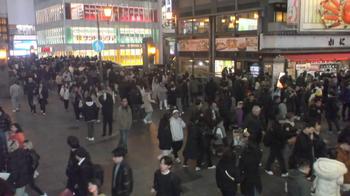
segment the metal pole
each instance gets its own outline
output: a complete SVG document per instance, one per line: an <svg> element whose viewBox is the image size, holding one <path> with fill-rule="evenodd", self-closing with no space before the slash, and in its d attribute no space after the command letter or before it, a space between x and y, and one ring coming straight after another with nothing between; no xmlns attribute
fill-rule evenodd
<svg viewBox="0 0 350 196"><path fill-rule="evenodd" d="M100 82L103 83L103 73L102 58L102 54L100 50L99 55L99 60L98 58L99 62L100 78ZM99 10L96 10L97 18L96 16L97 22L97 26L98 40L101 41L100 28L99 12Z"/></svg>

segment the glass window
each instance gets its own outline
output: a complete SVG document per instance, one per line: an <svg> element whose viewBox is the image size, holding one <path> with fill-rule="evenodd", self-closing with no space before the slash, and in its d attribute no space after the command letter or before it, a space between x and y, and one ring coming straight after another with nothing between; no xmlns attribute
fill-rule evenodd
<svg viewBox="0 0 350 196"><path fill-rule="evenodd" d="M232 15L228 16L219 16L216 18L216 22L217 32L231 32L235 31L236 25L237 27L236 22L239 20L236 20L236 16L235 15Z"/></svg>
<svg viewBox="0 0 350 196"><path fill-rule="evenodd" d="M193 19L193 34L200 33L200 34L204 33L208 33L209 31L209 19L207 18L204 18L200 19Z"/></svg>
<svg viewBox="0 0 350 196"><path fill-rule="evenodd" d="M286 22L287 20L287 12L280 11L276 11L275 14L275 20L273 21L278 22Z"/></svg>
<svg viewBox="0 0 350 196"><path fill-rule="evenodd" d="M246 13L241 13L237 15L238 19L237 23L238 27L238 31L253 31L258 29L258 20L259 16L258 12L250 12Z"/></svg>

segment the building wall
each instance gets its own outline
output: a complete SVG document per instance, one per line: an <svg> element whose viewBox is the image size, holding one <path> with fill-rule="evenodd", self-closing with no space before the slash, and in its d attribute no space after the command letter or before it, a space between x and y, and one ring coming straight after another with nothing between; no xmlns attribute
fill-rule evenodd
<svg viewBox="0 0 350 196"><path fill-rule="evenodd" d="M1 4L0 9L0 17L7 17L7 0L0 0L0 6Z"/></svg>
<svg viewBox="0 0 350 196"><path fill-rule="evenodd" d="M34 0L6 0L8 1L7 5L8 11L9 24L22 25L34 25L35 23L35 17L34 12L35 14L34 5Z"/></svg>

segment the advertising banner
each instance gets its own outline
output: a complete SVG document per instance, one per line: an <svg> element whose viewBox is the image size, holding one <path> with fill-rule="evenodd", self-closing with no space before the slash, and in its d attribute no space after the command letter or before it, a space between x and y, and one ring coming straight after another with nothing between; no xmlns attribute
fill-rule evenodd
<svg viewBox="0 0 350 196"><path fill-rule="evenodd" d="M216 51L221 51L225 52L232 51L251 51L253 52L258 51L258 37L237 37L235 38L217 38L216 41Z"/></svg>
<svg viewBox="0 0 350 196"><path fill-rule="evenodd" d="M179 40L179 51L184 52L200 52L209 51L209 40L207 39L193 39L189 40Z"/></svg>
<svg viewBox="0 0 350 196"><path fill-rule="evenodd" d="M97 29L96 28L84 27L72 27L68 29L67 42L67 43L76 44L90 44L94 41L98 39ZM100 28L101 41L105 43L117 43L116 39L117 35L116 30L113 28Z"/></svg>
<svg viewBox="0 0 350 196"><path fill-rule="evenodd" d="M300 31L350 31L350 0L300 0L300 25L299 27Z"/></svg>
<svg viewBox="0 0 350 196"><path fill-rule="evenodd" d="M300 4L299 0L288 0L287 17L287 24L292 25L296 25L298 23L299 9L299 2Z"/></svg>

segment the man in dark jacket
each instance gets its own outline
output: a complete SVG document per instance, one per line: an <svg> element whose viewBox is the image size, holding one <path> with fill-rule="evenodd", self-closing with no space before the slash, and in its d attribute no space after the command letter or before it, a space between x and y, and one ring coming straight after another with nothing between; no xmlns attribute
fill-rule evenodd
<svg viewBox="0 0 350 196"><path fill-rule="evenodd" d="M109 131L109 135L113 134L112 133L113 115L113 109L114 103L112 95L105 90L104 90L102 94L99 98L99 102L100 102L102 106L103 124L103 135L101 136L106 136L106 131L107 125L108 123Z"/></svg>
<svg viewBox="0 0 350 196"><path fill-rule="evenodd" d="M249 114L248 115L245 119L243 127L248 131L252 138L258 144L260 144L262 139L263 129L263 123L260 117L261 109L259 106L254 106L252 109L251 113Z"/></svg>
<svg viewBox="0 0 350 196"><path fill-rule="evenodd" d="M311 182L307 180L307 176L310 172L311 168L310 167L310 162L307 160L300 160L296 167L299 169L294 169L290 170L288 179L287 180L287 190L288 196L310 196L311 194Z"/></svg>
<svg viewBox="0 0 350 196"><path fill-rule="evenodd" d="M9 142L9 153L10 151L9 158L8 171L10 175L7 181L16 189L16 195L24 195L26 194L25 189L26 185L28 185L33 177L30 174L30 165L29 158L28 160L26 154L25 150L19 148L19 145L17 141L13 140Z"/></svg>
<svg viewBox="0 0 350 196"><path fill-rule="evenodd" d="M87 97L86 101L83 106L82 112L85 119L86 124L87 122L88 135L87 140L90 141L94 141L94 124L97 119L98 113L98 108L96 104L92 101L91 97Z"/></svg>
<svg viewBox="0 0 350 196"><path fill-rule="evenodd" d="M32 113L36 113L36 111L35 100L34 100L36 95L38 94L37 87L36 83L34 82L32 77L29 77L28 80L28 82L26 86L27 95L28 99L28 103L30 107Z"/></svg>
<svg viewBox="0 0 350 196"><path fill-rule="evenodd" d="M113 160L114 164L112 176L112 196L127 196L131 195L133 188L133 179L132 170L128 165L124 159L126 152L122 147L119 147L112 151L113 155Z"/></svg>
<svg viewBox="0 0 350 196"><path fill-rule="evenodd" d="M88 189L87 189L89 181L91 180L92 176L92 164L88 154L84 149L78 148L75 153L75 157L77 161L77 184L74 186L77 187L77 191L76 195L79 196L84 196L88 195Z"/></svg>
<svg viewBox="0 0 350 196"><path fill-rule="evenodd" d="M5 132L9 130L11 122L10 118L0 106L0 171L2 171L6 169L6 158L8 154L7 144L7 140Z"/></svg>
<svg viewBox="0 0 350 196"><path fill-rule="evenodd" d="M340 128L339 124L338 117L339 108L337 104L337 99L335 94L334 91L330 91L327 99L326 100L325 109L325 113L329 129L330 132L334 131L333 130L332 123L334 123L337 132L340 132Z"/></svg>
<svg viewBox="0 0 350 196"><path fill-rule="evenodd" d="M212 77L211 76L208 82L205 87L205 93L207 98L207 102L210 103L214 101L215 101L216 97L216 94L218 90L218 86Z"/></svg>

